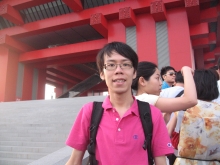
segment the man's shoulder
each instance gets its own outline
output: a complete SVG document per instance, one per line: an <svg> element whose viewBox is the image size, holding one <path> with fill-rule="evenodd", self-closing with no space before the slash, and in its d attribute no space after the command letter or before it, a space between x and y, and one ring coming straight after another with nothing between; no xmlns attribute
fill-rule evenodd
<svg viewBox="0 0 220 165"><path fill-rule="evenodd" d="M175 86L173 87L167 88L162 90L160 94L160 97L167 97L172 98L176 97L177 94L178 96L179 92L180 92L185 89L181 86Z"/></svg>

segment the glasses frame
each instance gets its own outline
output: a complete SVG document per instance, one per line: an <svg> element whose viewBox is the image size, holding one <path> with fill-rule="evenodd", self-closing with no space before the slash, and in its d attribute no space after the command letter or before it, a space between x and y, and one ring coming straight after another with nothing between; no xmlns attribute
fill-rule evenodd
<svg viewBox="0 0 220 165"><path fill-rule="evenodd" d="M111 65L109 64L104 64L104 69L109 70L107 71L112 71L117 69L118 65L122 70L125 69L129 69L133 68L133 65L129 63L124 63L120 64L115 64L114 63L115 67L114 69L107 69L107 65ZM129 68L123 68L123 64L125 64L129 65Z"/></svg>

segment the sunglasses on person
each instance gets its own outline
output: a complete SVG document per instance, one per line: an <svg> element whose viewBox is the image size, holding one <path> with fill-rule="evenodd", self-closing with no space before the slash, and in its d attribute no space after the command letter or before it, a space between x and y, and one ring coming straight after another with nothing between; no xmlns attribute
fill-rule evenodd
<svg viewBox="0 0 220 165"><path fill-rule="evenodd" d="M174 72L169 72L171 73L166 73L171 76L176 75L176 73Z"/></svg>

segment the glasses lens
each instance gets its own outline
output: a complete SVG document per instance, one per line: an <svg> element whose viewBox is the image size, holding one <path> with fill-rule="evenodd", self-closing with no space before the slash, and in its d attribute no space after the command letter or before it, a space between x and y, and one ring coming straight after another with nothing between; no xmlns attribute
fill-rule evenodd
<svg viewBox="0 0 220 165"><path fill-rule="evenodd" d="M175 75L175 73L169 73L170 77L171 76Z"/></svg>

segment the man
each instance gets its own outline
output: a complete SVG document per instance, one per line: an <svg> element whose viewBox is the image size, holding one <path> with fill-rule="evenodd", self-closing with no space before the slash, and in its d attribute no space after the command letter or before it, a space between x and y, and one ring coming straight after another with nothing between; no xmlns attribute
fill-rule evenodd
<svg viewBox="0 0 220 165"><path fill-rule="evenodd" d="M160 97L165 98L175 98L180 92L184 90L184 80L182 75L180 71L176 73L175 80L175 86L171 88L167 88L162 90L160 94ZM168 122L170 118L170 114L165 114L164 118L166 123L168 123Z"/></svg>
<svg viewBox="0 0 220 165"><path fill-rule="evenodd" d="M135 77L138 63L138 58L136 53L126 44L119 42L113 42L106 45L98 54L96 59L101 79L105 80L108 89L109 95L104 101L102 105L103 109L104 109L103 114L96 137L96 150L95 155L99 165L119 165L123 164L130 165L148 165L148 157L146 151L142 149L143 142L145 138L139 115L137 101L132 95L131 88L132 81ZM89 129L93 103L89 103L84 105L79 113L67 140L65 143L73 148L72 154L66 165L81 165L82 159L87 146L89 142ZM168 134L161 112L155 106L150 106L152 113L153 132L152 135L152 150L155 162L155 165L166 165L165 155L173 153L173 149L170 145L170 140Z"/></svg>
<svg viewBox="0 0 220 165"><path fill-rule="evenodd" d="M219 104L220 104L220 80L217 81L218 85L219 95L217 99L213 100L213 102L215 102ZM217 62L217 66L218 68L217 72L218 72L220 78L220 57Z"/></svg>
<svg viewBox="0 0 220 165"><path fill-rule="evenodd" d="M163 81L162 85L162 89L166 89L167 88L172 87L175 82L175 76L176 72L174 68L170 66L166 66L162 68L161 71L161 77Z"/></svg>
<svg viewBox="0 0 220 165"><path fill-rule="evenodd" d="M176 73L175 80L175 86L171 88L167 88L162 90L160 94L160 97L169 98L174 98L178 95L180 94L181 97L181 93L184 89L184 79L180 71ZM172 113L172 116L170 113L165 113L164 115L164 119L167 124L167 127L169 135L171 136L174 130L176 131L175 132L179 133L180 129L180 127L184 113L184 111L180 111L178 112ZM169 123L170 118L174 116L173 115L177 115L177 121L175 129L174 129L174 125ZM175 161L176 157L174 154L168 156L169 162L170 165L173 165Z"/></svg>

